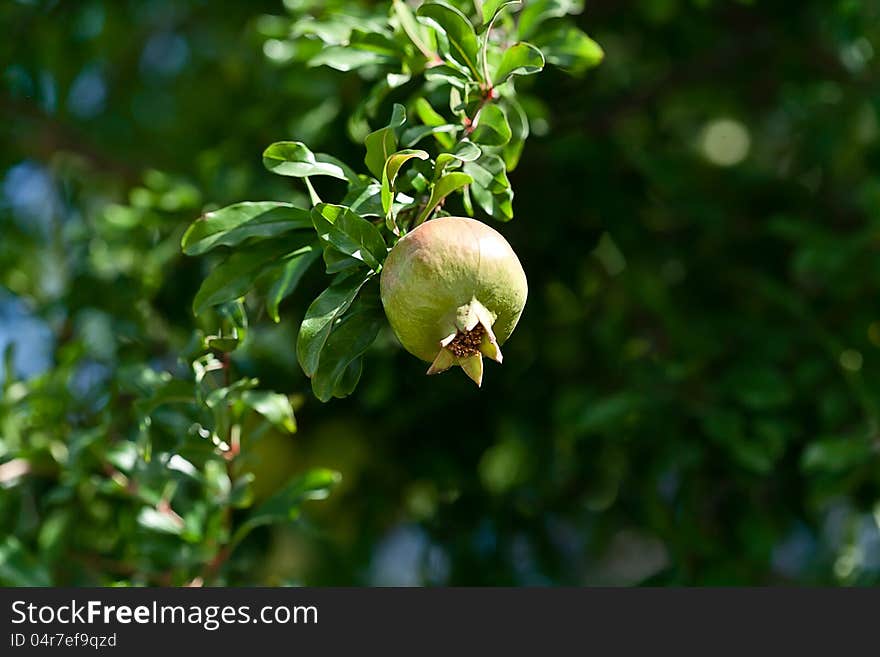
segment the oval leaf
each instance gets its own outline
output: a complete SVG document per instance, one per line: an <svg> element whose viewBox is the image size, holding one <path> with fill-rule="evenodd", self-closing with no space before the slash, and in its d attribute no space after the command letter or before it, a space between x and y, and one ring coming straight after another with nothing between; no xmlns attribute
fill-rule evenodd
<svg viewBox="0 0 880 657"><path fill-rule="evenodd" d="M369 171L377 178L381 178L384 165L389 156L396 151L398 142L396 133L396 129L402 126L406 120L405 106L398 104L394 104L391 119L388 125L369 134L364 141L366 149L365 163Z"/></svg>
<svg viewBox="0 0 880 657"><path fill-rule="evenodd" d="M479 44L473 27L467 18L461 11L450 5L440 2L429 2L419 7L416 15L427 19L445 33L449 43L449 55L455 61L468 68L477 80L482 80L479 72L478 61Z"/></svg>
<svg viewBox="0 0 880 657"><path fill-rule="evenodd" d="M302 238L297 242L292 239L261 242L250 248L235 252L213 269L203 282L193 301L193 311L197 315L210 307L240 298L253 287L255 279L262 270L273 266L282 256L303 247Z"/></svg>
<svg viewBox="0 0 880 657"><path fill-rule="evenodd" d="M512 132L505 113L501 108L493 104L487 104L480 112L477 118L475 129L471 135L471 139L478 144L493 146L502 146L510 140Z"/></svg>
<svg viewBox="0 0 880 657"><path fill-rule="evenodd" d="M342 180L357 179L350 169L334 158L320 154L316 155L301 142L287 141L272 143L263 153L263 163L268 170L279 175L295 177L322 176L328 176Z"/></svg>
<svg viewBox="0 0 880 657"><path fill-rule="evenodd" d="M353 363L358 360L375 339L383 323L382 314L375 305L359 303L360 307L353 307L333 329L322 351L317 369L311 381L313 392L319 400L325 402L340 393L343 397L353 391L345 384L340 391L340 384Z"/></svg>
<svg viewBox="0 0 880 657"><path fill-rule="evenodd" d="M312 227L310 212L287 203L275 202L241 202L206 214L192 223L183 236L181 243L183 251L188 255L200 255L218 246L234 246L251 237L273 237L289 231Z"/></svg>
<svg viewBox="0 0 880 657"><path fill-rule="evenodd" d="M512 206L513 192L508 179L504 162L498 155L484 155L477 160L464 164L463 171L469 174L473 177L474 182L470 189L474 199L490 216L503 221L508 221L513 218L513 211Z"/></svg>
<svg viewBox="0 0 880 657"><path fill-rule="evenodd" d="M294 414L289 398L285 395L269 391L247 390L241 394L242 402L268 420L273 425L290 433L294 433L296 429Z"/></svg>
<svg viewBox="0 0 880 657"><path fill-rule="evenodd" d="M387 253L386 245L379 230L372 224L344 206L320 203L312 211L312 220L320 240L342 253L365 263L372 269L378 271Z"/></svg>
<svg viewBox="0 0 880 657"><path fill-rule="evenodd" d="M266 305L268 314L276 323L280 321L278 309L281 301L293 292L304 274L322 252L317 243L298 250L283 259L282 263L278 267L278 272L267 294Z"/></svg>
<svg viewBox="0 0 880 657"><path fill-rule="evenodd" d="M540 40L536 39L537 45L541 48L547 62L574 73L578 73L598 65L605 55L600 45L579 29L570 25L561 25L547 33L540 35Z"/></svg>
<svg viewBox="0 0 880 657"><path fill-rule="evenodd" d="M529 75L541 71L545 62L542 52L536 47L527 43L521 42L513 45L505 51L494 77L496 85L504 83L513 75Z"/></svg>
<svg viewBox="0 0 880 657"><path fill-rule="evenodd" d="M321 353L335 322L348 309L362 287L372 274L364 275L358 272L341 275L311 303L301 325L297 341L297 357L306 376L312 377L317 369Z"/></svg>
<svg viewBox="0 0 880 657"><path fill-rule="evenodd" d="M417 219L416 224L421 223L426 220L443 199L453 192L473 182L472 177L466 173L458 172L454 172L445 175L436 182L432 189L429 201Z"/></svg>
<svg viewBox="0 0 880 657"><path fill-rule="evenodd" d="M411 159L416 158L421 160L425 160L429 157L428 153L422 150L405 150L397 153L388 158L383 169L381 191L381 200L384 213L387 215L391 209L393 198L393 188L398 172L405 163Z"/></svg>
<svg viewBox="0 0 880 657"><path fill-rule="evenodd" d="M417 115L423 124L434 128L449 125L445 118L435 110L425 98L419 97L414 102L413 106ZM445 150L450 150L454 144L454 137L445 130L433 133L438 144ZM412 145L408 143L404 140L405 145Z"/></svg>
<svg viewBox="0 0 880 657"><path fill-rule="evenodd" d="M434 178L439 179L449 166L457 162L461 163L474 161L480 157L481 153L481 149L475 144L468 140L464 139L458 142L454 151L446 153L440 153L437 157L435 165L435 173Z"/></svg>

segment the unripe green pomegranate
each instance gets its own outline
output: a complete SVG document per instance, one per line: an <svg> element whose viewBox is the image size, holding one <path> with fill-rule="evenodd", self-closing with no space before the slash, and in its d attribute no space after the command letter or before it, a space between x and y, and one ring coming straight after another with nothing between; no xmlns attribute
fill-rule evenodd
<svg viewBox="0 0 880 657"><path fill-rule="evenodd" d="M458 364L479 387L482 380L484 355L500 363L502 359L500 347L512 333L524 308L527 296L527 279L517 256L503 236L484 223L469 218L443 217L428 221L401 238L389 253L381 274L381 299L391 326L406 351L432 364L427 374L437 374Z"/></svg>

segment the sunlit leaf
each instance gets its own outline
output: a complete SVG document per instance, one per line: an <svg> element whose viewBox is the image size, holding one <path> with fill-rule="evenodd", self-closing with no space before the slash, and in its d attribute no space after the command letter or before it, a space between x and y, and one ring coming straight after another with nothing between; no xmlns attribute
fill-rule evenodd
<svg viewBox="0 0 880 657"><path fill-rule="evenodd" d="M516 0L512 1L508 0L483 0L481 10L481 17L484 25L490 23L504 6L514 6L521 5L522 1Z"/></svg>
<svg viewBox="0 0 880 657"><path fill-rule="evenodd" d="M511 140L502 148L502 156L508 172L514 170L518 164L527 138L530 132L530 126L528 116L518 102L509 100L507 116L511 129Z"/></svg>
<svg viewBox="0 0 880 657"><path fill-rule="evenodd" d="M257 390L247 390L242 393L241 398L243 403L264 417L275 426L293 434L296 430L296 424L290 400L286 395L269 391Z"/></svg>
<svg viewBox="0 0 880 657"><path fill-rule="evenodd" d="M436 182L432 188L430 197L428 201L416 221L417 224L427 219L438 205L450 194L473 182L472 177L465 173L459 172L453 172L443 176Z"/></svg>
<svg viewBox="0 0 880 657"><path fill-rule="evenodd" d="M476 121L476 126L471 135L471 139L474 143L490 146L500 146L506 144L510 139L512 132L505 113L498 105L488 104L482 108Z"/></svg>
<svg viewBox="0 0 880 657"><path fill-rule="evenodd" d="M369 134L364 141L366 149L365 162L368 169L376 178L381 179L384 166L388 157L396 151L398 142L395 130L405 124L406 118L404 105L394 104L392 115L388 125Z"/></svg>
<svg viewBox="0 0 880 657"><path fill-rule="evenodd" d="M528 43L521 42L512 45L505 51L493 77L494 84L498 85L504 83L513 75L529 75L541 71L544 65L544 56L538 48Z"/></svg>
<svg viewBox="0 0 880 657"><path fill-rule="evenodd" d="M598 44L578 28L570 25L560 25L546 33L541 33L534 41L544 55L546 62L560 67L574 73L578 73L598 65L604 57L604 52Z"/></svg>
<svg viewBox="0 0 880 657"><path fill-rule="evenodd" d="M519 15L517 25L519 39L527 39L545 22L554 18L559 18L569 14L580 14L584 9L584 0L529 0Z"/></svg>
<svg viewBox="0 0 880 657"><path fill-rule="evenodd" d="M184 526L181 520L170 515L170 514L161 512L154 508L148 507L143 507L140 511L137 517L137 521L140 526L146 529L157 532L167 534L178 535L182 533Z"/></svg>
<svg viewBox="0 0 880 657"><path fill-rule="evenodd" d="M478 64L478 55L479 47L477 37L473 27L465 15L459 10L451 5L441 2L429 2L420 6L417 12L418 16L426 19L445 33L449 43L449 56L463 66L467 67L477 80L481 79Z"/></svg>
<svg viewBox="0 0 880 657"><path fill-rule="evenodd" d="M386 215L390 212L393 200L393 187L400 169L406 162L412 159L416 159L425 160L429 157L427 152L420 150L406 150L396 153L387 159L383 170L381 189L381 198L383 210Z"/></svg>
<svg viewBox="0 0 880 657"><path fill-rule="evenodd" d="M449 126L448 121L431 106L427 99L420 97L414 101L413 106L416 113L420 121L427 127L435 128L428 134L433 134L437 142L444 150L448 150L452 148L454 144L454 138L446 126ZM404 145L411 146L414 142L410 143L404 135Z"/></svg>
<svg viewBox="0 0 880 657"><path fill-rule="evenodd" d="M311 219L308 210L298 208L288 203L274 202L243 202L212 211L195 221L184 234L181 244L184 252L189 255L200 255L218 246L234 246L252 237L268 238L276 236L288 231L311 227Z"/></svg>
<svg viewBox="0 0 880 657"><path fill-rule="evenodd" d="M324 65L340 71L348 71L370 65L383 65L391 63L403 53L397 43L388 37L380 33L354 29L350 34L347 43L324 48L308 61L310 66L317 66Z"/></svg>
<svg viewBox="0 0 880 657"><path fill-rule="evenodd" d="M381 184L366 176L362 176L363 180L351 185L341 204L348 207L362 217L371 216L381 217L384 213L381 200Z"/></svg>
<svg viewBox="0 0 880 657"><path fill-rule="evenodd" d="M369 222L343 206L321 203L312 210L312 219L320 240L346 255L361 261L375 271L379 269L387 251L385 243L379 230Z"/></svg>
<svg viewBox="0 0 880 657"><path fill-rule="evenodd" d="M295 177L322 176L327 176L344 180L356 180L356 174L342 163L332 157L321 154L315 154L306 146L300 142L289 141L275 142L263 152L263 163L268 170L279 175Z"/></svg>

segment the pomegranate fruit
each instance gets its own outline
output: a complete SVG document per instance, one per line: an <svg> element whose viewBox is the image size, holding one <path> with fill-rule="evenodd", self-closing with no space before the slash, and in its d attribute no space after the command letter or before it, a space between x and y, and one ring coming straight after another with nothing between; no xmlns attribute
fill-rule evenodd
<svg viewBox="0 0 880 657"><path fill-rule="evenodd" d="M479 386L482 381L484 355L500 363L502 359L500 347L512 333L524 308L527 296L527 279L516 254L501 234L482 222L462 217L442 217L425 222L399 240L387 257L380 277L381 299L391 327L405 350L430 364L427 374L437 374L457 365Z"/></svg>

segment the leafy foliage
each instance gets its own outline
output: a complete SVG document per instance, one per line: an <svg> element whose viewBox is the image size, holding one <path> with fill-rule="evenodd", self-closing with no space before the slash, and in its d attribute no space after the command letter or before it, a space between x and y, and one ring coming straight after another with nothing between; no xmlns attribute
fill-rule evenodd
<svg viewBox="0 0 880 657"><path fill-rule="evenodd" d="M540 48L522 41L506 45L518 32L510 14L522 8L518 2L496 4L473 19L485 22L479 32L463 9L442 1L422 3L414 13L402 1L394 1L388 15L354 28L347 18L329 20L302 31L294 26L291 47L297 49L316 39L324 45L303 62L310 66L326 66L342 72L360 71L375 82L366 98L379 98L394 87L407 87L406 103L394 103L388 122L363 136L365 175L329 155L314 153L302 142L282 141L270 145L263 154L263 164L272 173L303 179L312 203L311 214L328 274L340 274L311 305L301 325L297 355L317 397L323 401L351 394L361 375L362 355L380 332L377 324L348 311L370 277L380 271L389 247L410 229L451 207L459 195L464 212L474 215L471 197L491 217L506 221L513 218L513 192L507 174L507 162L516 163L516 158L501 159L502 146L519 153L528 134L528 117L517 104L513 78L541 72L546 62ZM245 296L255 282L285 276L285 292L292 292L291 278L274 265L294 248L279 240L285 233L300 231L305 210L269 202L250 202L224 208L194 222L183 238L184 251L195 256L219 244L237 248L205 280L193 303L196 314ZM310 178L324 176L344 180L348 185L336 204L322 201ZM541 22L561 11L548 9L530 17L530 29L539 35ZM596 64L601 57L592 51L570 68L585 68ZM571 66L576 48L569 46L556 49L560 60ZM445 95L450 117L434 107L427 98ZM515 135L503 107L507 106L520 122ZM430 151L410 148L432 136ZM374 286L364 304L378 306ZM370 200L378 188L381 217ZM364 107L365 121L376 115L375 108ZM350 273L361 266L371 270L366 274ZM566 27L593 43L574 26Z"/></svg>
<svg viewBox="0 0 880 657"><path fill-rule="evenodd" d="M414 2L367 3L337 0L190 3L33 0L1 3L0 182L0 584L86 584L878 584L878 345L876 235L877 58L880 20L876 2L759 3L742 0L591 2L532 0L499 9L504 0L446 3L467 17L477 41L475 72L458 60L455 42L470 40L464 25L453 39ZM377 311L374 268L320 239L311 210L319 204L346 208L378 230L387 248L416 221L441 178L454 173L472 177L433 210L501 221L529 274L530 300L499 374L481 392L432 376L399 351ZM311 381L296 358L299 329L313 300L348 275L364 284L323 345ZM192 302L203 283L235 254L242 262L279 242L280 254L256 265L247 282L193 317ZM502 110L512 135L505 145L477 144L472 125L491 80L487 103ZM366 137L392 123L396 103L406 117L379 141L396 145L379 169L366 165ZM298 175L268 173L259 152L272 142L287 144L266 163ZM442 20L457 12L428 10Z"/></svg>

